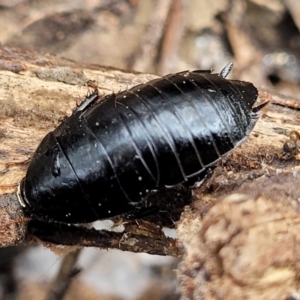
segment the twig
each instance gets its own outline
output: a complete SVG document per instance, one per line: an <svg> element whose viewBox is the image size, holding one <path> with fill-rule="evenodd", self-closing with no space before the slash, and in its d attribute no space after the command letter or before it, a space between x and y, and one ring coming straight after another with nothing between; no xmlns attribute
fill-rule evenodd
<svg viewBox="0 0 300 300"><path fill-rule="evenodd" d="M300 31L300 20L299 15L300 17L300 11L299 2L294 0L285 0L283 2L286 7L291 15L299 31Z"/></svg>
<svg viewBox="0 0 300 300"><path fill-rule="evenodd" d="M74 278L80 271L81 270L75 267L74 267L80 254L81 250L82 249L79 249L66 255L63 260L59 271L57 275L52 283L49 291L47 296L44 300L62 300L64 297L71 283Z"/></svg>
<svg viewBox="0 0 300 300"><path fill-rule="evenodd" d="M275 94L270 91L266 90L261 90L260 93L260 98L265 100L268 101L272 102L272 104L283 106L295 109L300 109L300 100L296 98L291 98L293 97L277 94Z"/></svg>
<svg viewBox="0 0 300 300"><path fill-rule="evenodd" d="M155 9L149 21L147 30L141 43L141 47L139 52L136 56L135 62L132 67L132 69L142 72L146 72L147 68L153 59L157 52L158 45L163 35L164 28L167 17L169 13L172 2L171 0L159 0Z"/></svg>
<svg viewBox="0 0 300 300"><path fill-rule="evenodd" d="M183 32L184 27L183 22L183 5L182 0L175 0L172 4L169 15L168 21L166 25L164 37L162 43L160 59L158 63L157 72L159 74L164 75L173 71L173 62L178 51Z"/></svg>
<svg viewBox="0 0 300 300"><path fill-rule="evenodd" d="M176 257L180 256L180 252L177 246L175 239L159 234L151 236L134 232L120 233L103 230L97 230L93 228L89 228L70 226L64 224L54 223L48 223L37 221L30 221L28 227L28 233L47 243L51 243L59 245L63 245L74 246L79 245L82 247L98 247L103 249L112 248L116 248L123 251L140 252L165 256L165 255L176 256Z"/></svg>

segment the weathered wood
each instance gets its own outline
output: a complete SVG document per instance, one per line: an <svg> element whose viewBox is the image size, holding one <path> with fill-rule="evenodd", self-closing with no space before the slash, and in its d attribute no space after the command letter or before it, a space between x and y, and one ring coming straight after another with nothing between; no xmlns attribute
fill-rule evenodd
<svg viewBox="0 0 300 300"><path fill-rule="evenodd" d="M196 191L198 200L182 214L177 227L178 238L184 247L184 255L178 270L178 277L181 287L182 299L220 299L218 295L223 299L296 299L295 292L300 290L299 276L300 272L299 268L300 220L299 216L300 206L300 194L299 183L300 177L299 154L299 135L294 133L288 137L293 130L299 130L299 110L270 104L257 124L246 143L236 150L215 169L211 177ZM274 99L270 94L261 93L261 98Z"/></svg>

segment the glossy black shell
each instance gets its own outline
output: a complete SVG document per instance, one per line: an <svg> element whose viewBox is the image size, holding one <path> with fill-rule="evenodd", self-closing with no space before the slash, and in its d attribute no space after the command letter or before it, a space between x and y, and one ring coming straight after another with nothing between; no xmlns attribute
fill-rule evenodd
<svg viewBox="0 0 300 300"><path fill-rule="evenodd" d="M227 153L243 142L256 123L258 117L256 110L252 108L258 94L257 89L250 83L224 79L229 71L225 69L219 74L212 74L208 71L189 71L168 75L134 87L125 91L107 96L101 101L85 108L81 107L44 138L34 154L26 175L20 187L21 201L33 215L41 219L49 219L71 223L89 222L129 212L152 191L164 186L171 187L195 177ZM97 100L99 95L93 94L87 100Z"/></svg>

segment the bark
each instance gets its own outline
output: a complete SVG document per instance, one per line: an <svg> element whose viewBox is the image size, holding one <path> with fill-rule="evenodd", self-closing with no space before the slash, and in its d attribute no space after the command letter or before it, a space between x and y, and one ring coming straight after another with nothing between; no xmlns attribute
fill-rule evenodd
<svg viewBox="0 0 300 300"><path fill-rule="evenodd" d="M296 299L300 288L299 249L300 240L299 203L300 196L299 183L299 116L298 104L289 99L284 99L261 92L260 98L269 98L271 102L246 142L225 159L214 171L211 177L196 191L197 199L182 215L177 227L178 238L184 247L184 255L177 272L183 299ZM273 102L291 105L294 109L276 105Z"/></svg>

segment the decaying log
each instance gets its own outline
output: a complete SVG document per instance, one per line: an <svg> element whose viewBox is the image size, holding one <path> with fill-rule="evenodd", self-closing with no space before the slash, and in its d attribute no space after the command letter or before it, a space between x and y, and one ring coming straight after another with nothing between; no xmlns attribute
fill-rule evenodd
<svg viewBox="0 0 300 300"><path fill-rule="evenodd" d="M178 237L184 248L184 254L177 273L181 288L182 299L297 299L300 288L299 250L300 244L300 199L299 133L292 130L299 130L299 111L277 106L271 103L250 136L247 142L237 149L215 169L211 177L196 192L198 200L194 201L191 207L186 209L177 225ZM284 102L297 108L289 99L278 99L262 92L260 96L283 104Z"/></svg>
<svg viewBox="0 0 300 300"><path fill-rule="evenodd" d="M299 289L299 221L298 216L300 200L298 142L290 136L291 132L300 130L299 120L300 114L298 110L272 104L272 94L260 91L260 101L270 100L268 107L262 112L262 116L246 142L221 161L208 177L204 184L193 192L195 200L183 213L177 229L179 245L172 239L167 239L157 247L159 254L181 255L179 251L182 245L184 256L178 271L183 294L188 299L192 299L196 295L204 296L208 299L230 298L257 299L283 299ZM132 73L96 65L84 65L63 59L30 51L1 46L0 51L0 99L1 107L0 136L1 140L0 153L0 245L5 246L18 243L27 233L26 221L15 196L16 186L25 174L28 161L42 137L65 117L71 114L72 110L88 92L86 83L92 79L98 86L100 93L107 94L153 79L154 75ZM130 245L140 238L141 233L136 231L138 238L129 238L125 244L127 248L122 248L122 240L114 247L131 251ZM156 242L161 239L158 234L147 235ZM139 244L138 251L148 251Z"/></svg>
<svg viewBox="0 0 300 300"><path fill-rule="evenodd" d="M300 223L299 215L287 202L286 196L273 186L274 190L266 193L255 184L248 184L247 189L260 190L252 195L239 193L233 194L220 201L208 211L197 231L185 245L186 253L178 269L178 277L180 282L183 299L195 299L197 295L201 299L295 299L289 297L294 292L299 290L299 279L300 271L299 267ZM276 183L281 185L286 179L294 183L292 176L284 176L284 180ZM262 183L272 186L274 179L264 179ZM293 196L299 194L295 187L288 184L292 191ZM291 198L291 194L287 198Z"/></svg>

